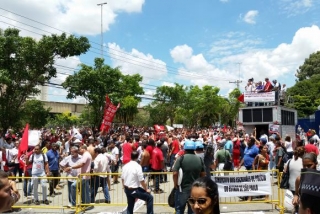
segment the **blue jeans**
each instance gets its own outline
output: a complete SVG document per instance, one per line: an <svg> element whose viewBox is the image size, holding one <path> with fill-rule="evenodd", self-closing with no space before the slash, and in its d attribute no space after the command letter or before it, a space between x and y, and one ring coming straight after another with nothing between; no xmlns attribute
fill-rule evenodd
<svg viewBox="0 0 320 214"><path fill-rule="evenodd" d="M153 214L153 196L145 191L145 190L141 188L129 189L125 187L125 191L127 198L128 207L127 208L127 214L133 214L133 211L136 197L137 198L146 201L147 205L147 214Z"/></svg>
<svg viewBox="0 0 320 214"><path fill-rule="evenodd" d="M24 196L31 196L32 186L32 182L31 177L29 177L25 176L24 175L23 184L23 188ZM27 169L28 173L29 176L31 175L31 169Z"/></svg>
<svg viewBox="0 0 320 214"><path fill-rule="evenodd" d="M72 206L76 206L76 194L77 188L76 190L77 182L75 181L68 181L68 196L69 202L70 202Z"/></svg>
<svg viewBox="0 0 320 214"><path fill-rule="evenodd" d="M158 174L154 174L153 177L154 175L155 183L155 189L153 190L157 191L160 190L160 176L162 175ZM162 172L162 170L153 170L152 168L152 172Z"/></svg>
<svg viewBox="0 0 320 214"><path fill-rule="evenodd" d="M89 204L90 202L90 189L89 187L90 179L82 179L81 184L81 195L82 203L85 204Z"/></svg>
<svg viewBox="0 0 320 214"><path fill-rule="evenodd" d="M175 157L176 154L171 154L170 157L170 169L172 170L173 165Z"/></svg>
<svg viewBox="0 0 320 214"><path fill-rule="evenodd" d="M99 187L102 187L104 194L105 200L108 202L112 201L110 199L110 197L108 187L106 183L106 178L104 177L96 176L92 176L91 191L91 203L93 203L95 202L95 198Z"/></svg>
<svg viewBox="0 0 320 214"><path fill-rule="evenodd" d="M182 192L179 191L179 187L177 190L176 188L175 201L175 208L176 214L183 214L185 209L186 205L188 206L188 214L193 214L193 212L190 206L187 202L187 201L190 196L190 190L182 190Z"/></svg>

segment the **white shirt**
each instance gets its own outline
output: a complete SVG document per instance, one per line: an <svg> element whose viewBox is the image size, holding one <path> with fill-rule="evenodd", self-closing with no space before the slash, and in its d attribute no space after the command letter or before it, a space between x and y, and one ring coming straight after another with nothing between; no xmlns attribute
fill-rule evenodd
<svg viewBox="0 0 320 214"><path fill-rule="evenodd" d="M60 166L65 167L72 167L77 165L81 159L82 156L80 155L79 154L76 158L71 155L70 155L66 157L60 162ZM78 169L71 169L71 171L67 172L67 176L65 177L77 177L80 173L80 168ZM67 179L70 181L75 181L75 179Z"/></svg>
<svg viewBox="0 0 320 214"><path fill-rule="evenodd" d="M32 154L29 158L29 162L32 162L32 158L34 155L32 166L32 175L38 175L45 174L45 167L44 169L45 162L48 162L47 156L44 154L34 154L36 153ZM43 155L45 159L44 161L43 159Z"/></svg>
<svg viewBox="0 0 320 214"><path fill-rule="evenodd" d="M289 141L285 141L285 145L287 152L293 152L292 141L288 142Z"/></svg>
<svg viewBox="0 0 320 214"><path fill-rule="evenodd" d="M122 173L121 177L124 181L124 186L131 188L136 188L140 187L140 182L144 180L143 171L142 173L142 168L136 161L132 161L132 159L130 162L124 165L122 169Z"/></svg>
<svg viewBox="0 0 320 214"><path fill-rule="evenodd" d="M303 167L302 159L300 158L299 158L296 160L294 160L294 157L293 157L290 162L289 167L289 174L290 172L289 181L289 189L294 191L295 189L295 182L297 177L300 176L301 170ZM287 163L288 164L289 160Z"/></svg>
<svg viewBox="0 0 320 214"><path fill-rule="evenodd" d="M105 173L108 172L109 166L109 162L108 158L104 155L102 154L98 154L94 160L94 165L93 172L98 173L103 173L101 172ZM108 177L105 175L99 175L97 176L104 177Z"/></svg>
<svg viewBox="0 0 320 214"><path fill-rule="evenodd" d="M70 143L68 140L66 143L65 141L64 148L64 153L67 153L68 154L70 150Z"/></svg>
<svg viewBox="0 0 320 214"><path fill-rule="evenodd" d="M116 161L116 155L119 155L119 149L115 146L112 150L111 153L113 162L114 161Z"/></svg>

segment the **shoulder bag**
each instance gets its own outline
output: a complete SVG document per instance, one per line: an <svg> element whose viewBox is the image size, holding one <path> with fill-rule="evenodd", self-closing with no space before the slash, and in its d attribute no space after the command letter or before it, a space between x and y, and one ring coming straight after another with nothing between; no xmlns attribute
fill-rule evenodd
<svg viewBox="0 0 320 214"><path fill-rule="evenodd" d="M290 175L289 168L291 160L289 160L287 167L287 169L285 173L284 171L281 178L280 187L282 189L289 189L289 181Z"/></svg>
<svg viewBox="0 0 320 214"><path fill-rule="evenodd" d="M230 160L230 154L227 159L226 151L225 149L225 163L223 169L223 170L228 171L230 171L232 168L232 162Z"/></svg>

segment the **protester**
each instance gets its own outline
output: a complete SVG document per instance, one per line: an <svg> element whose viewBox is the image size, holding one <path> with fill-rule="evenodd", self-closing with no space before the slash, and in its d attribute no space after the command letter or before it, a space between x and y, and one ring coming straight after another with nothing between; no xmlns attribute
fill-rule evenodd
<svg viewBox="0 0 320 214"><path fill-rule="evenodd" d="M49 168L48 165L48 160L46 155L42 153L41 154L40 145L39 147L38 145L34 147L34 152L29 158L27 164L32 163L32 178L34 194L34 200L36 205L40 205L40 203L38 199L38 183L40 178L42 189L42 193L43 201L41 201L45 204L49 204L49 202L47 199L47 187L46 182L47 184L47 179L41 177L49 176L50 174Z"/></svg>
<svg viewBox="0 0 320 214"><path fill-rule="evenodd" d="M91 183L91 203L95 203L95 198L97 194L99 186L100 188L101 186L104 194L105 202L106 203L111 203L111 201L107 184L107 176L100 173L104 173L108 171L108 167L109 161L108 163L108 158L102 154L102 150L99 148L95 148L94 151L94 164L93 173L99 173L101 174L92 176Z"/></svg>
<svg viewBox="0 0 320 214"><path fill-rule="evenodd" d="M295 183L297 178L300 174L302 167L303 169L302 158L305 153L304 147L297 147L294 151L293 158L289 160L286 164L284 171L285 173L289 168L289 189L292 193L293 195L297 194L295 192ZM298 206L295 206L295 210L297 213L298 209Z"/></svg>
<svg viewBox="0 0 320 214"><path fill-rule="evenodd" d="M122 176L121 177L124 190L127 197L127 205L128 203L127 212L129 214L133 214L133 210L135 201L136 199L140 199L146 201L147 205L147 214L153 214L153 196L149 193L151 192L147 187L146 183L145 183L143 174L141 166L136 162L139 156L138 152L134 151L133 151L130 158L131 160L123 166L122 172Z"/></svg>
<svg viewBox="0 0 320 214"><path fill-rule="evenodd" d="M76 205L76 199L77 185L76 178L80 173L80 169L73 169L69 171L68 171L66 175L67 178L68 176L68 196L69 202L68 207L75 207ZM68 167L72 167L78 165L80 160L81 160L81 156L79 154L78 147L74 146L72 147L71 148L71 154L63 159L60 163L60 166L64 169Z"/></svg>
<svg viewBox="0 0 320 214"><path fill-rule="evenodd" d="M281 141L279 140L281 140L279 136L277 135L275 138L275 147L276 145L274 152L275 154L274 158L276 166L276 168L277 170L278 168L279 172L283 172L284 167L284 163L283 158L286 152L285 149L285 147L283 147Z"/></svg>
<svg viewBox="0 0 320 214"><path fill-rule="evenodd" d="M222 141L218 143L218 150L215 155L215 160L214 169L220 172L224 171L224 168L225 162L230 160L231 162L231 156L228 150L225 149L225 140L220 140ZM224 176L224 173L219 173L219 175Z"/></svg>
<svg viewBox="0 0 320 214"><path fill-rule="evenodd" d="M315 141L312 137L311 139L310 137L309 144L305 145L305 151L306 153L310 153L312 152L316 154L317 155L319 155L319 149L314 145Z"/></svg>
<svg viewBox="0 0 320 214"><path fill-rule="evenodd" d="M109 147L111 150L111 155L112 159L111 166L111 172L114 173L118 173L119 167L119 150L117 146L116 147L115 142L113 139L110 143ZM115 184L119 183L118 179L118 175L113 175L113 184Z"/></svg>
<svg viewBox="0 0 320 214"><path fill-rule="evenodd" d="M80 148L79 152L82 156L82 157L78 164L74 166L70 166L66 168L65 169L66 172L70 172L73 169L80 169L81 174L86 174L90 173L92 158L90 154L87 150L87 146L85 145L81 145ZM91 199L90 196L90 191L89 187L90 179L90 175L83 175L81 178L81 197L82 203L87 204L89 204Z"/></svg>
<svg viewBox="0 0 320 214"><path fill-rule="evenodd" d="M244 152L244 157L241 161L238 168L238 171L243 164L245 168L247 169L245 170L252 170L253 168L252 169L253 162L255 158L259 153L259 149L255 146L255 138L253 137L251 137L248 142L248 146L246 148Z"/></svg>
<svg viewBox="0 0 320 214"><path fill-rule="evenodd" d="M268 170L269 161L270 161L268 153L268 147L263 145L260 145L259 148L259 153L255 158L252 165L252 169L255 170Z"/></svg>
<svg viewBox="0 0 320 214"><path fill-rule="evenodd" d="M158 173L163 171L164 165L164 159L163 154L161 150L162 143L159 140L156 144L156 147L153 149L151 163L151 168L152 172ZM163 191L164 190L160 189L160 176L162 175L157 174L155 175L153 175L153 177L155 181L155 186L154 193L157 194L163 193Z"/></svg>
<svg viewBox="0 0 320 214"><path fill-rule="evenodd" d="M188 200L188 202L191 207L193 212L196 214L204 213L205 214L220 214L219 201L219 196L218 187L216 183L211 179L206 177L201 177L194 181L192 185L190 196Z"/></svg>
<svg viewBox="0 0 320 214"><path fill-rule="evenodd" d="M46 153L46 155L48 159L48 163L50 172L50 177L54 177L56 178L60 177L59 162L60 155L58 151L58 145L55 143L53 143L50 150ZM50 179L49 184L49 196L54 197L56 193L54 190L55 187L57 190L62 189L58 186L59 180L60 179Z"/></svg>

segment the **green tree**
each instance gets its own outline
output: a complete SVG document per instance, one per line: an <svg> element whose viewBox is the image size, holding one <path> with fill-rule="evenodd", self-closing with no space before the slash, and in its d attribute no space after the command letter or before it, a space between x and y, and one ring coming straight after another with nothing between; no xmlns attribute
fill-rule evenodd
<svg viewBox="0 0 320 214"><path fill-rule="evenodd" d="M33 128L40 128L46 125L47 123L47 119L49 116L50 112L50 108L47 108L47 110L44 106L44 103L38 100L27 100L22 107L21 121L22 125L21 123L22 127L25 123L29 123L30 127Z"/></svg>
<svg viewBox="0 0 320 214"><path fill-rule="evenodd" d="M310 79L313 75L320 74L320 51L313 53L308 57L310 58L305 59L305 61L303 65L301 65L297 71L296 77L298 78L298 81L307 80L305 79Z"/></svg>
<svg viewBox="0 0 320 214"><path fill-rule="evenodd" d="M104 65L104 59L96 58L93 67L82 64L79 72L71 76L68 76L66 80L62 85L68 91L67 98L71 99L77 96L81 96L87 99L92 110L93 126L99 127L102 120L106 93L112 101L116 104L124 102L125 108L129 111L124 113L124 110L120 110L123 119L127 120L132 118L132 114L138 113L133 109L137 107L138 101L140 101L138 95L143 94L143 89L139 85L143 78L138 74L132 75L123 75L119 69L120 68L112 68L108 65ZM132 105L136 103L136 106Z"/></svg>
<svg viewBox="0 0 320 214"><path fill-rule="evenodd" d="M175 83L175 87L167 86L163 86L157 87L156 92L154 96L156 100L152 104L152 105L157 106L158 114L166 114L164 115L158 116L161 118L165 118L169 119L171 127L173 124L176 112L179 106L181 106L185 99L186 93L186 88L182 85ZM153 111L152 114L157 114L157 113ZM151 114L149 116L153 117Z"/></svg>
<svg viewBox="0 0 320 214"><path fill-rule="evenodd" d="M65 112L61 114L56 114L54 118L50 119L48 123L48 126L55 127L69 127L76 126L80 124L80 119L76 115L72 115L71 112Z"/></svg>
<svg viewBox="0 0 320 214"><path fill-rule="evenodd" d="M315 74L309 79L305 79L296 83L296 84L287 90L287 97L289 97L290 96L293 101L293 103L285 104L289 107L295 108L298 112L298 116L301 117L306 117L314 113L314 112L320 104L320 74Z"/></svg>
<svg viewBox="0 0 320 214"><path fill-rule="evenodd" d="M56 76L56 68L54 67L54 63L57 58L66 58L66 57L79 55L86 52L90 47L90 45L87 38L83 37L77 38L73 36L68 36L65 34L59 35L43 36L40 40L36 40L30 37L23 37L19 36L19 30L10 28L0 32L0 125L5 130L10 126L19 126L22 108L26 100L29 96L38 94L40 91L35 87L38 85L43 85L48 82L51 78Z"/></svg>
<svg viewBox="0 0 320 214"><path fill-rule="evenodd" d="M89 106L87 105L82 112L79 117L79 121L81 125L92 127L93 127L94 123L93 116L92 118L93 109Z"/></svg>

